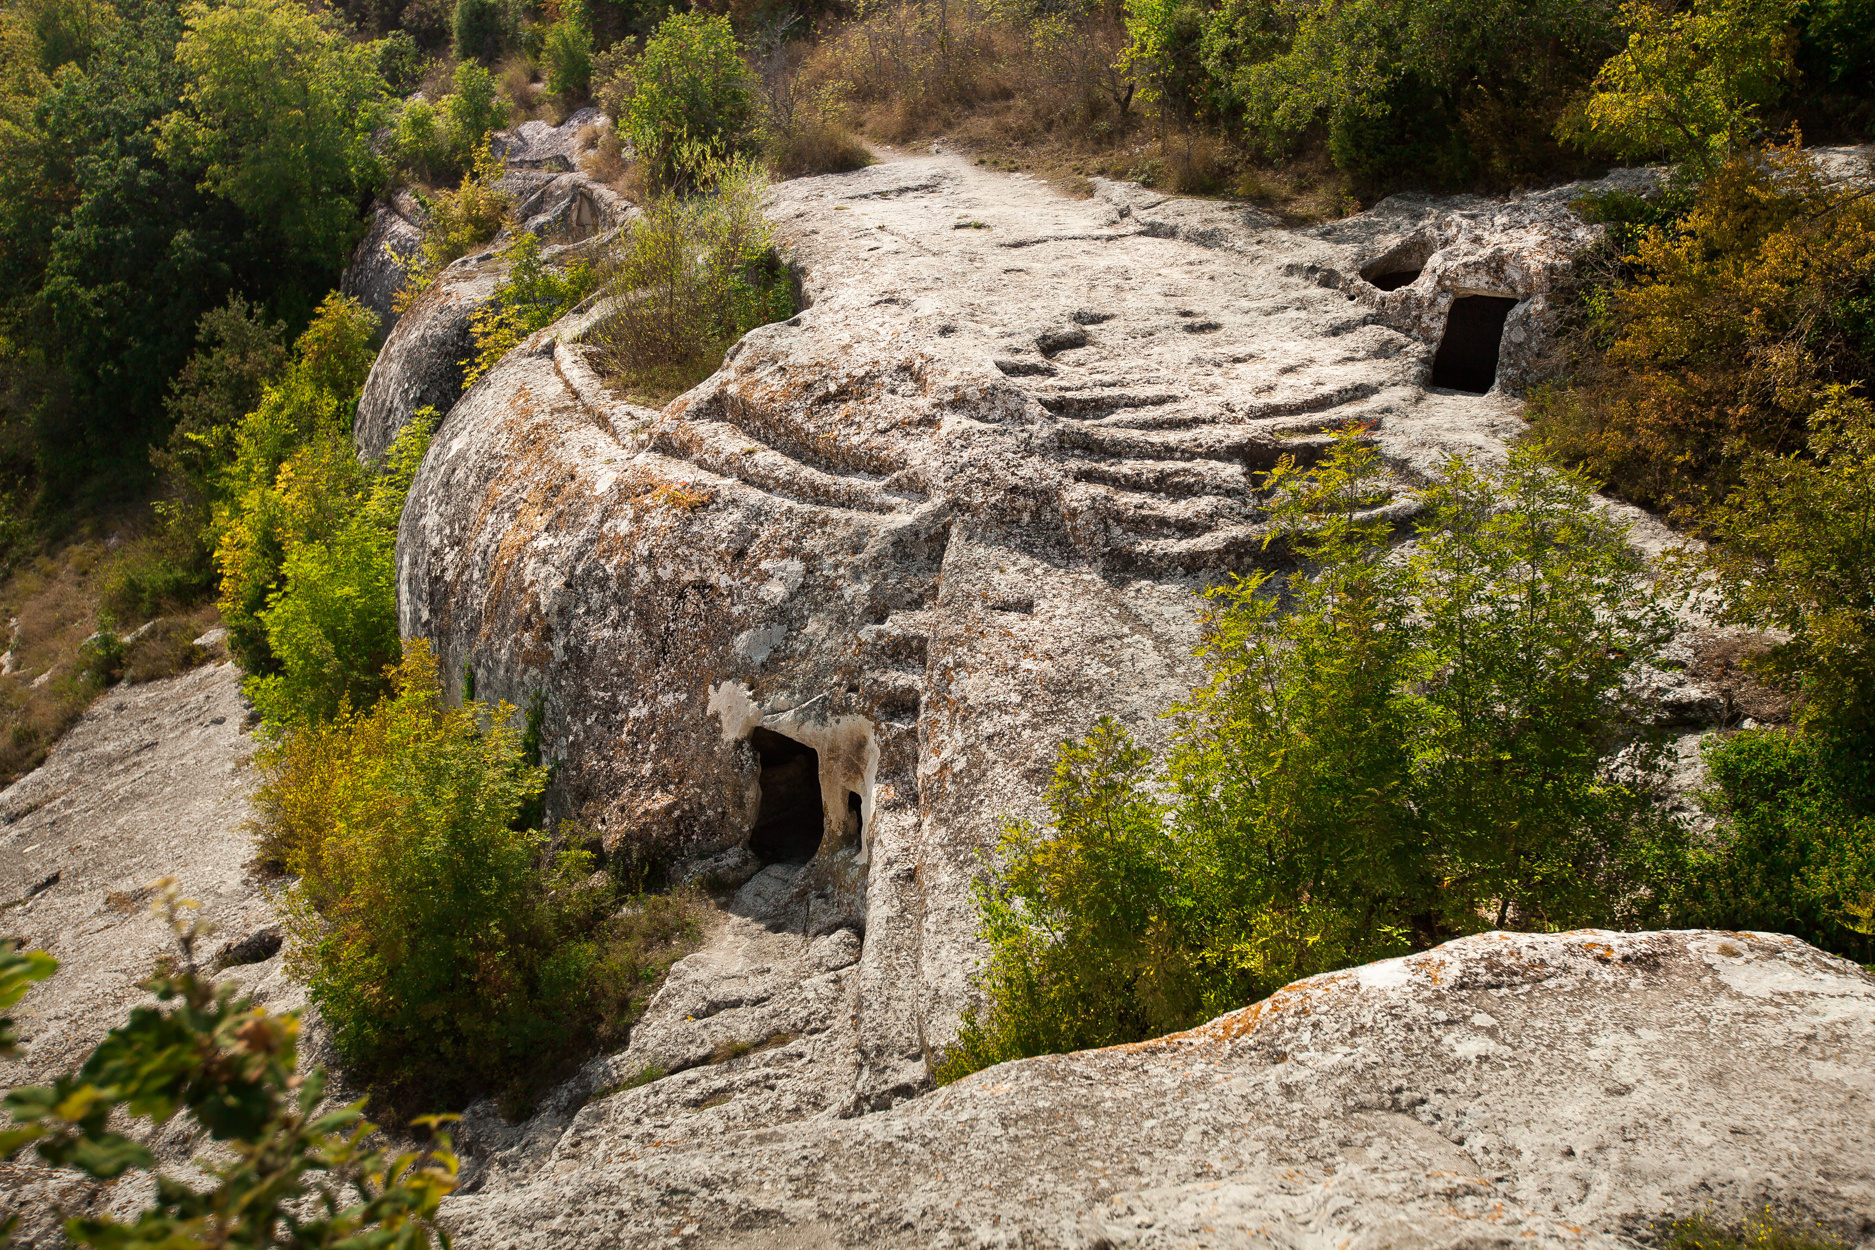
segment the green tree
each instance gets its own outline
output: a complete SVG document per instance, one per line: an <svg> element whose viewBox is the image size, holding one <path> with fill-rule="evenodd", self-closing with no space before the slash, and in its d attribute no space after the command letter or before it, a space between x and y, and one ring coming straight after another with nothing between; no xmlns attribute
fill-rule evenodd
<svg viewBox="0 0 1875 1250"><path fill-rule="evenodd" d="M538 236L524 231L501 254L509 269L506 279L496 288L492 301L472 316L471 325L477 356L466 364L465 389L528 336L556 321L593 290L597 279L592 266L582 261L560 268L542 259Z"/></svg>
<svg viewBox="0 0 1875 1250"><path fill-rule="evenodd" d="M379 187L384 173L370 146L370 133L388 117L388 103L371 46L350 44L336 25L292 0L230 0L212 7L198 1L184 7L186 29L175 56L189 77L182 108L163 120L161 146L170 157L200 163L205 186L254 217L289 262L312 274L336 277L363 227L358 206Z"/></svg>
<svg viewBox="0 0 1875 1250"><path fill-rule="evenodd" d="M660 24L630 68L631 88L624 117L617 119L648 173L658 185L686 190L696 185L700 171L732 155L745 139L755 116L756 98L741 47L727 17L685 11L671 15Z"/></svg>
<svg viewBox="0 0 1875 1250"><path fill-rule="evenodd" d="M68 500L85 489L107 495L143 485L149 445L163 441L165 386L190 353L193 327L249 270L245 223L237 209L198 192L196 170L171 164L158 150L153 127L179 104L185 80L172 55L181 27L172 14L155 5L109 31L84 68L68 64L34 105L27 123L13 133L0 173L0 335L20 358L38 358L58 380L28 414L40 481L54 498Z"/></svg>
<svg viewBox="0 0 1875 1250"><path fill-rule="evenodd" d="M1568 162L1549 135L1569 96L1614 50L1609 35L1616 0L1426 0L1351 0L1279 5L1268 0L1226 0L1212 15L1205 39L1205 65L1240 113L1252 142L1276 155L1290 151L1316 126L1324 126L1332 159L1371 186L1467 184L1482 176L1500 182L1552 176Z"/></svg>
<svg viewBox="0 0 1875 1250"><path fill-rule="evenodd" d="M1586 102L1563 119L1559 132L1575 142L1624 157L1690 162L1707 174L1751 142L1761 107L1778 99L1793 75L1791 25L1798 7L1794 0L1698 0L1684 12L1647 0L1628 0L1621 10L1621 24L1628 34L1627 47L1606 62L1590 87Z"/></svg>
<svg viewBox="0 0 1875 1250"><path fill-rule="evenodd" d="M1781 456L1761 453L1746 464L1742 485L1705 515L1716 542L1706 550L1703 563L1715 577L1719 621L1778 631L1786 638L1773 649L1764 668L1768 676L1801 692L1798 719L1821 737L1849 746L1866 758L1875 744L1875 409L1856 387L1838 383L1824 390L1822 405L1811 417L1806 447Z"/></svg>
<svg viewBox="0 0 1875 1250"><path fill-rule="evenodd" d="M452 24L452 35L457 56L463 59L479 59L485 62L495 60L511 40L513 33L507 7L501 0L456 0Z"/></svg>
<svg viewBox="0 0 1875 1250"><path fill-rule="evenodd" d="M1610 754L1634 733L1621 696L1628 669L1658 652L1668 623L1621 528L1591 507L1588 484L1520 448L1498 475L1457 460L1417 498L1418 540L1404 553L1392 544L1399 515L1376 453L1348 432L1315 471L1286 462L1273 475L1273 536L1307 563L1284 579L1258 573L1218 590L1202 652L1210 678L1175 715L1179 740L1161 769L1110 722L1062 749L1045 826L1010 825L977 900L990 958L978 976L985 997L941 1075L947 1079L1009 1057L1125 1041L1184 1027L1263 996L1295 977L1397 954L1494 925L1549 930L1585 925L1632 926L1654 920L1684 870L1684 831L1653 806L1660 761L1643 747Z"/></svg>
<svg viewBox="0 0 1875 1250"><path fill-rule="evenodd" d="M326 538L347 522L370 491L373 470L358 463L349 438L356 402L373 357L371 341L378 319L353 301L333 295L295 346L295 359L278 380L265 388L260 405L242 420L235 434L233 460L216 478L210 531L221 581L220 606L234 652L254 681L278 673L282 660L271 649L264 615L283 585L283 563L293 546Z"/></svg>
<svg viewBox="0 0 1875 1250"><path fill-rule="evenodd" d="M593 38L582 13L574 11L548 28L541 56L548 91L564 102L577 102L585 98L591 83L592 71Z"/></svg>

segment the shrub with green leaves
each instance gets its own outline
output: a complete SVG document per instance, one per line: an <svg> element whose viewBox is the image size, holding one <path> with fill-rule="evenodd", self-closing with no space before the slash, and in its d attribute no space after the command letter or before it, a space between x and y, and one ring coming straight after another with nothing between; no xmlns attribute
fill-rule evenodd
<svg viewBox="0 0 1875 1250"><path fill-rule="evenodd" d="M550 25L545 36L540 57L548 92L565 103L571 104L584 99L590 86L592 76L593 36L582 15L574 13Z"/></svg>
<svg viewBox="0 0 1875 1250"><path fill-rule="evenodd" d="M651 201L604 267L603 281L620 299L618 308L591 334L606 370L651 390L684 390L716 368L728 346L750 329L794 315L793 280L773 249L771 229L759 210L766 182L752 162L739 160L707 165L712 192L694 196L665 195Z"/></svg>
<svg viewBox="0 0 1875 1250"><path fill-rule="evenodd" d="M511 206L510 196L498 185L506 170L486 139L475 155L470 172L453 191L442 191L423 200L427 213L417 254L405 261L405 279L394 303L401 313L436 279L447 265L497 237Z"/></svg>
<svg viewBox="0 0 1875 1250"><path fill-rule="evenodd" d="M1398 954L1492 926L1552 930L1588 925L1629 928L1654 921L1685 857L1685 831L1655 807L1660 757L1636 736L1623 701L1624 676L1663 644L1669 624L1622 529L1591 505L1589 484L1521 447L1500 475L1454 459L1440 481L1418 493L1417 542L1398 551L1377 455L1349 431L1317 470L1286 462L1270 476L1276 532L1306 563L1283 579L1253 574L1219 590L1202 652L1211 677L1177 713L1178 743L1161 766L1111 721L1062 750L1045 825L1008 826L977 900L990 956L978 979L987 1002L968 1022L942 1074L949 1079L1005 1058L1128 1041L1187 1026L1265 995L1295 977Z"/></svg>
<svg viewBox="0 0 1875 1250"><path fill-rule="evenodd" d="M343 708L365 706L388 689L383 670L401 657L396 615L394 543L405 496L424 453L435 414L427 409L406 425L383 457L370 465L358 461L350 435L357 399L374 354L370 343L377 317L348 299L333 296L295 348L295 359L236 430L233 461L218 475L212 534L221 583L220 607L232 650L249 674L243 688L269 723L277 727L333 717Z"/></svg>
<svg viewBox="0 0 1875 1250"><path fill-rule="evenodd" d="M646 985L695 925L680 898L657 910L669 920L658 943L644 927L609 919L616 908L614 888L587 852L557 845L516 818L547 783L547 772L530 758L516 711L505 705L444 706L430 649L413 640L391 678L392 693L366 710L343 709L328 722L296 724L261 755L268 777L255 798L260 856L300 878L289 897L290 967L305 980L351 1070L403 1107L463 1100L494 1087L533 1087L600 1039L618 1039Z"/></svg>
<svg viewBox="0 0 1875 1250"><path fill-rule="evenodd" d="M1679 909L1679 924L1790 933L1821 948L1866 964L1875 962L1875 804L1871 804L1871 766L1867 756L1817 735L1760 728L1709 741L1704 756L1714 788L1707 800L1720 824L1712 844L1698 849Z"/></svg>
<svg viewBox="0 0 1875 1250"><path fill-rule="evenodd" d="M297 1072L298 1018L275 1015L202 976L193 959L200 929L180 916L172 888L162 899L182 941L182 971L143 982L158 1005L138 1007L75 1071L50 1085L15 1087L4 1098L14 1126L0 1129L0 1160L11 1160L30 1147L46 1165L75 1169L94 1181L109 1183L134 1170L151 1174L155 1201L129 1218L76 1215L63 1223L72 1244L120 1250L174 1250L177 1246L295 1247L301 1250L416 1250L429 1247L439 1202L456 1187L457 1163L446 1132L437 1131L429 1150L390 1157L365 1145L375 1127L362 1118L363 1101L322 1114L316 1112L325 1092L325 1071ZM163 1174L149 1149L118 1130L124 1117L162 1126L181 1112L232 1158L202 1168L213 1184L201 1189ZM57 967L43 952L22 954L0 943L0 1008ZM0 1221L0 1244L17 1221L17 1213ZM0 1054L11 1042L6 1022L0 1022ZM423 1123L437 1129L443 1120L431 1116Z"/></svg>
<svg viewBox="0 0 1875 1250"><path fill-rule="evenodd" d="M506 278L495 290L491 302L472 316L471 325L477 353L474 359L466 362L465 389L525 338L557 320L590 294L598 280L591 264L579 261L561 268L542 259L538 236L528 231L519 235L501 254L510 269Z"/></svg>
<svg viewBox="0 0 1875 1250"><path fill-rule="evenodd" d="M1203 51L1221 103L1242 119L1251 141L1275 153L1291 152L1316 126L1323 126L1332 159L1367 185L1466 185L1478 179L1505 182L1552 176L1570 163L1551 133L1573 90L1588 80L1617 46L1610 34L1617 0L1535 0L1433 0L1429 3L1376 0L1283 4L1268 0L1226 0L1210 17Z"/></svg>
<svg viewBox="0 0 1875 1250"><path fill-rule="evenodd" d="M630 92L619 103L623 113L617 121L654 186L687 191L702 184L715 166L738 153L756 116L755 85L728 17L681 11L663 21L629 69Z"/></svg>
<svg viewBox="0 0 1875 1250"><path fill-rule="evenodd" d="M1605 63L1589 87L1587 97L1561 121L1560 131L1579 144L1632 159L1690 162L1706 174L1749 145L1762 107L1777 101L1794 75L1790 30L1800 6L1792 0L1698 0L1688 8L1658 4L1653 0L1627 0L1619 19L1628 44Z"/></svg>
<svg viewBox="0 0 1875 1250"><path fill-rule="evenodd" d="M395 125L393 145L403 170L425 181L444 180L471 168L489 133L505 122L506 110L489 70L474 60L464 60L453 73L453 91L436 104L418 100L402 105Z"/></svg>

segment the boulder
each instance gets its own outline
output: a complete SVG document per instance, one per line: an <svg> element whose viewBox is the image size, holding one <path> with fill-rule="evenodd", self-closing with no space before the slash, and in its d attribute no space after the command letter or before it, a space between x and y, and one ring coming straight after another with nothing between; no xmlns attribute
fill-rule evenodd
<svg viewBox="0 0 1875 1250"><path fill-rule="evenodd" d="M379 204L373 211L370 228L359 243L341 279L340 293L353 297L380 317L379 336L389 336L399 317L395 299L406 283L408 269L420 253L422 208L409 192L399 192L387 203Z"/></svg>
<svg viewBox="0 0 1875 1250"><path fill-rule="evenodd" d="M1707 931L1625 934L1586 931L1546 935L1485 933L1409 957L1311 978L1187 1033L1127 1047L1006 1063L879 1115L809 1115L769 1127L745 1128L747 1092L785 1082L789 1043L627 1089L594 1091L554 1132L514 1146L442 1209L463 1241L521 1248L643 1245L869 1247L979 1246L1473 1250L1480 1247L1607 1248L1655 1244L1668 1221L1700 1214L1729 1223L1772 1212L1853 1246L1875 1246L1875 975L1788 937Z"/></svg>
<svg viewBox="0 0 1875 1250"><path fill-rule="evenodd" d="M416 412L428 406L440 414L448 412L461 392L467 365L476 355L471 320L474 314L491 301L508 270L492 247L452 263L398 318L367 377L354 422L354 440L360 456L371 460L383 454Z"/></svg>

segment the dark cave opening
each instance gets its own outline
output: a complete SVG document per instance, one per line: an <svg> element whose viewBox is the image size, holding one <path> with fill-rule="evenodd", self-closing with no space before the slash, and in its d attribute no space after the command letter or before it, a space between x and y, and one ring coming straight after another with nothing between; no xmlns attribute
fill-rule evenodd
<svg viewBox="0 0 1875 1250"><path fill-rule="evenodd" d="M1389 292L1400 289L1416 281L1422 272L1421 268L1414 268L1370 275L1365 275L1366 281L1380 290Z"/></svg>
<svg viewBox="0 0 1875 1250"><path fill-rule="evenodd" d="M855 847L861 844L864 823L863 804L860 794L848 790L842 844Z"/></svg>
<svg viewBox="0 0 1875 1250"><path fill-rule="evenodd" d="M818 851L825 825L820 787L818 753L812 748L767 729L756 728L748 738L760 758L760 808L748 842L750 853L766 863L808 863Z"/></svg>
<svg viewBox="0 0 1875 1250"><path fill-rule="evenodd" d="M1450 310L1445 330L1433 362L1431 386L1481 394L1489 391L1495 381L1503 329L1507 315L1518 302L1515 298L1488 296L1466 296L1455 299Z"/></svg>

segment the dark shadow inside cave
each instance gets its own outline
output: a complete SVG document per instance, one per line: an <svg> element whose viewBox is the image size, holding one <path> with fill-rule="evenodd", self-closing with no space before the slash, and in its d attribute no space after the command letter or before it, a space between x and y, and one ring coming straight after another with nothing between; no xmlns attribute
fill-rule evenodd
<svg viewBox="0 0 1875 1250"><path fill-rule="evenodd" d="M1383 291L1392 291L1400 289L1416 281L1422 272L1420 268L1414 268L1370 275L1365 278L1371 285Z"/></svg>
<svg viewBox="0 0 1875 1250"><path fill-rule="evenodd" d="M814 749L768 729L756 728L748 738L760 758L760 808L748 842L750 852L765 863L808 863L818 851L824 828L818 754Z"/></svg>
<svg viewBox="0 0 1875 1250"><path fill-rule="evenodd" d="M1446 328L1433 362L1431 386L1482 394L1490 390L1495 381L1503 329L1507 315L1518 302L1515 298L1488 296L1466 296L1455 299L1449 312Z"/></svg>

